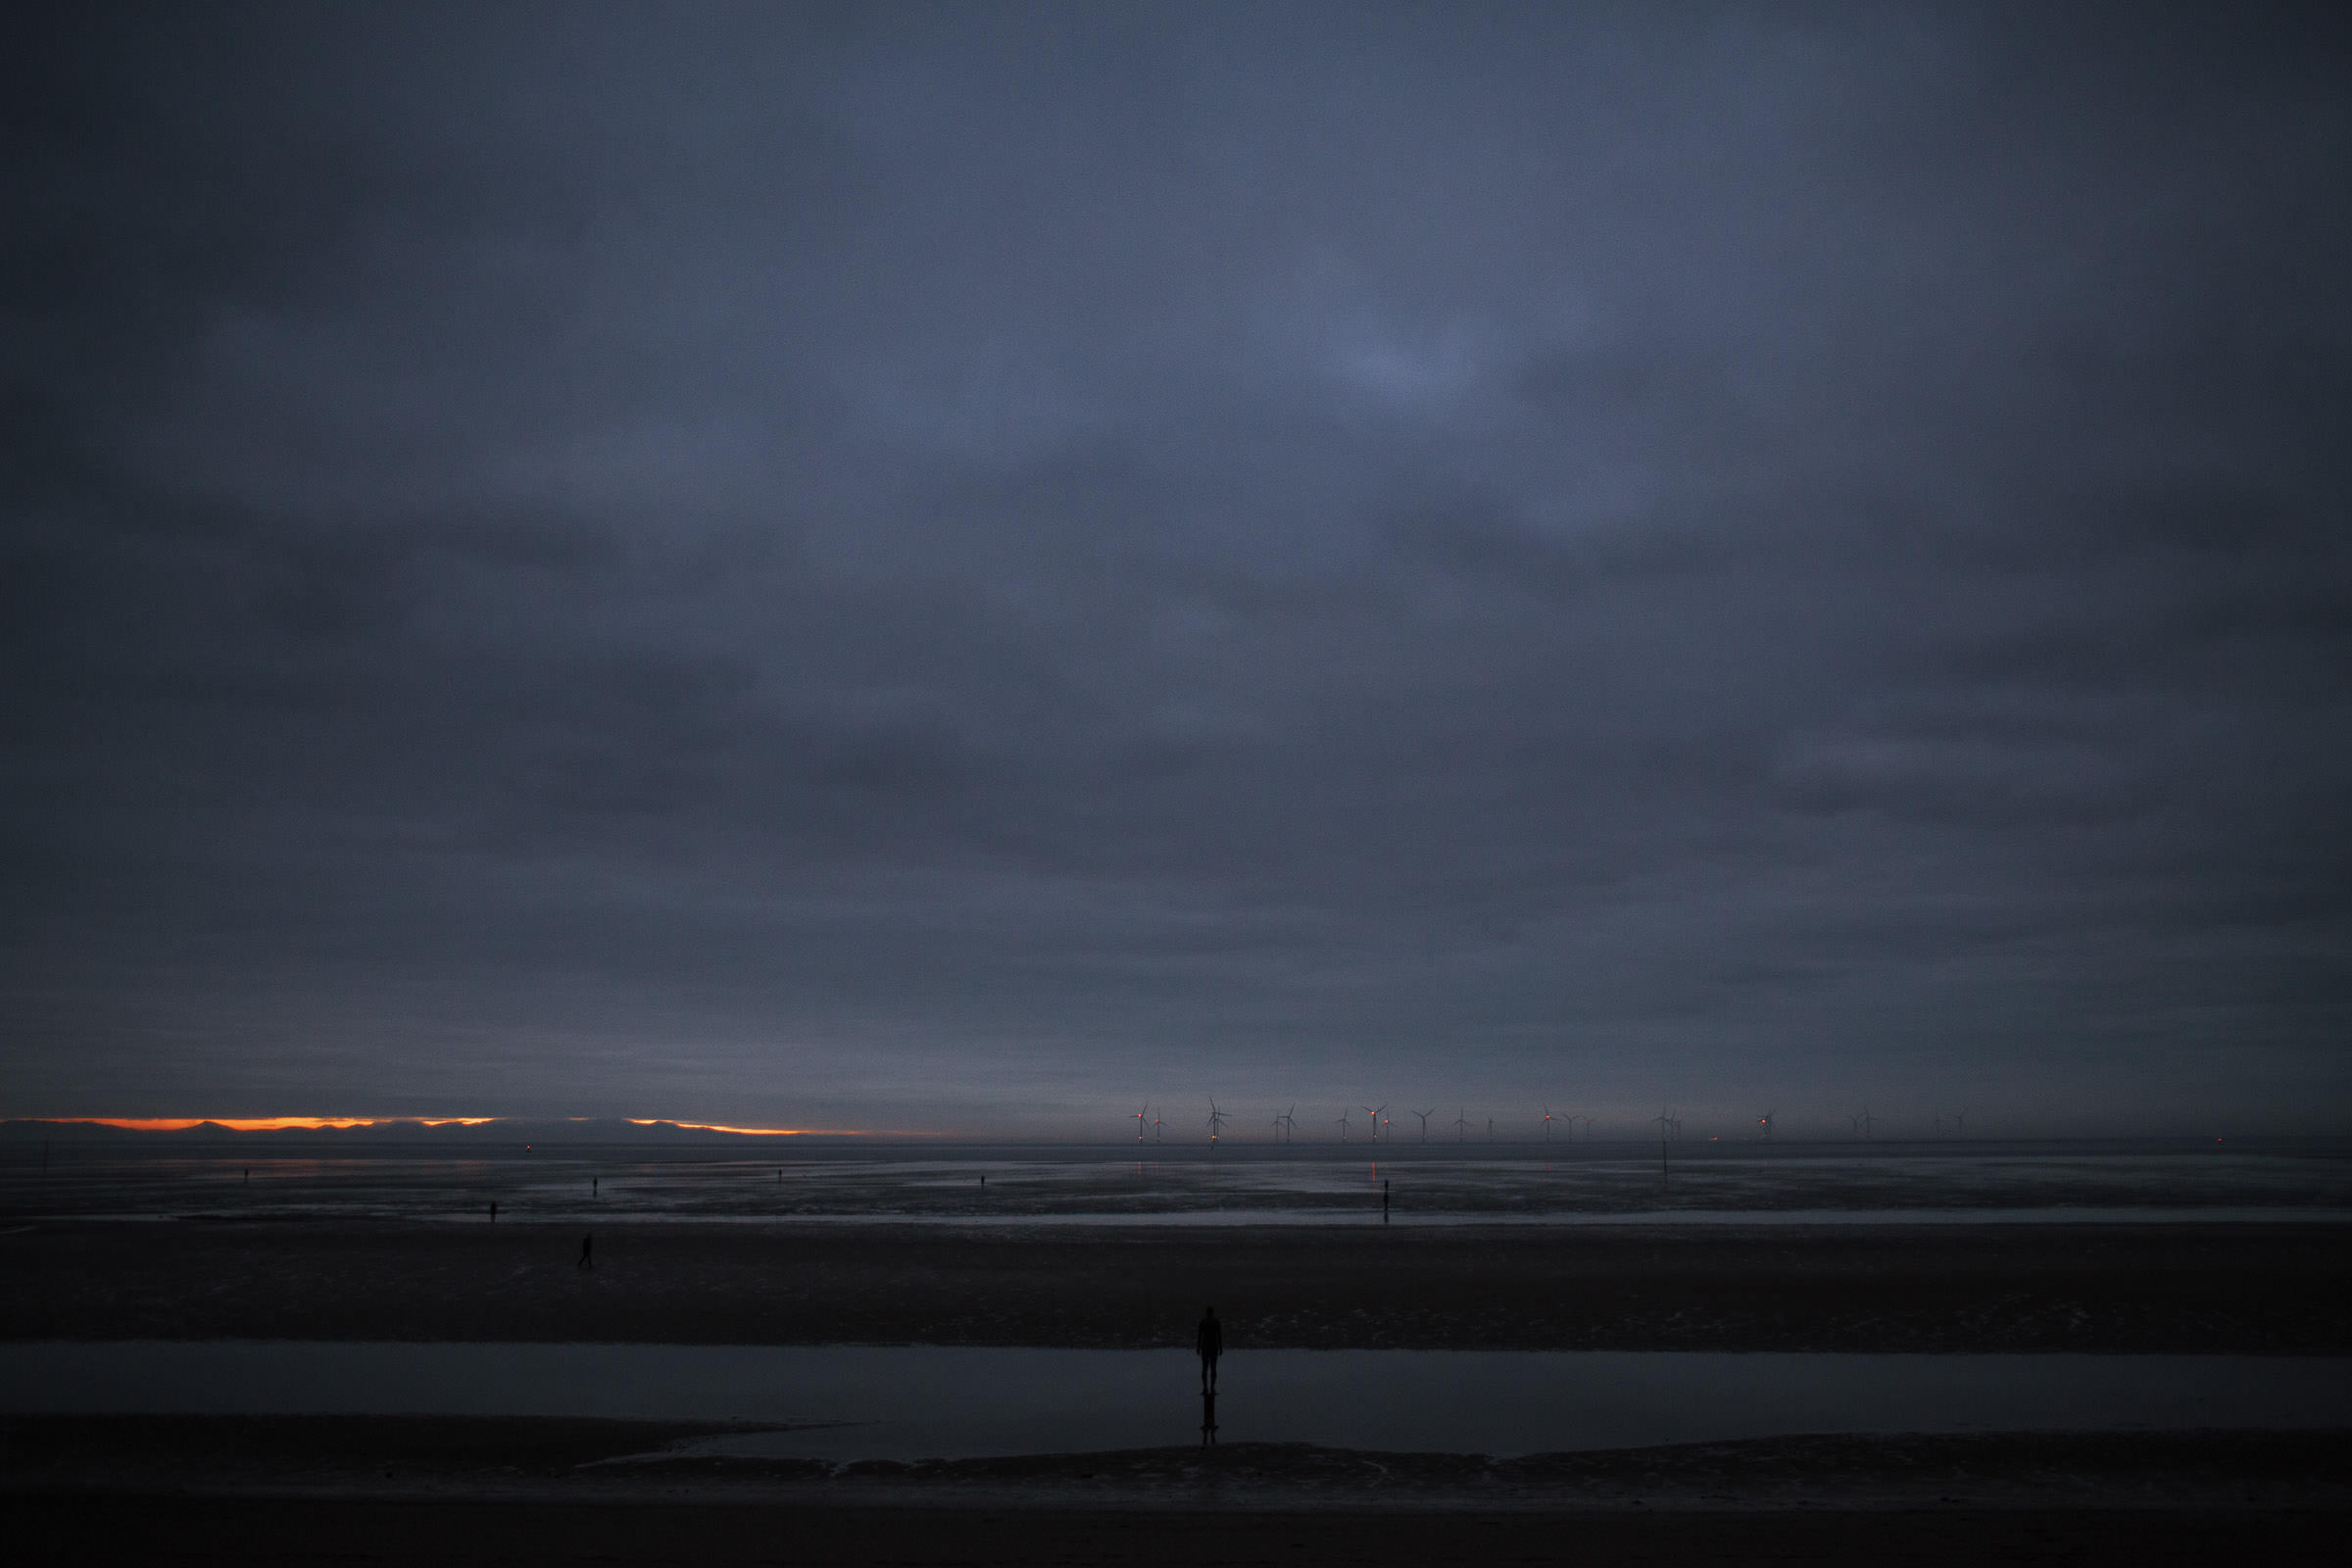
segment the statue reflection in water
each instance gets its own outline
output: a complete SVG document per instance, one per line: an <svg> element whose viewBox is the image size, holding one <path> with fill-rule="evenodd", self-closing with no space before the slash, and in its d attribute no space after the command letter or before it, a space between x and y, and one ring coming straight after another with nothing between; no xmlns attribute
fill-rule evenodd
<svg viewBox="0 0 2352 1568"><path fill-rule="evenodd" d="M1201 1434L1203 1446L1214 1446L1216 1439L1215 1405L1217 1369L1223 1347L1222 1329L1212 1306L1208 1306L1197 1328L1196 1348L1200 1364L1200 1390L1203 1407Z"/></svg>

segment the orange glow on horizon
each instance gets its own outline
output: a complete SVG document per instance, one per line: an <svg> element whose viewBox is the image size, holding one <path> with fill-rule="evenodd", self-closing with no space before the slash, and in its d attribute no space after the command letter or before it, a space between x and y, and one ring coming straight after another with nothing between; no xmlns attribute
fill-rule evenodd
<svg viewBox="0 0 2352 1568"><path fill-rule="evenodd" d="M155 1118L74 1117L38 1119L58 1122L102 1125L136 1131L177 1131L204 1125L215 1125L237 1131L269 1131L284 1129L344 1129L413 1123L433 1127L452 1125L477 1126L498 1119L489 1117L427 1117L400 1118L355 1117L296 1117L257 1118L210 1117Z"/></svg>
<svg viewBox="0 0 2352 1568"><path fill-rule="evenodd" d="M174 1132L209 1125L239 1132L265 1132L282 1130L359 1130L412 1126L438 1128L453 1126L476 1127L513 1119L529 1125L539 1118L506 1118L490 1116L438 1116L405 1117L362 1116L197 1117L143 1117L73 1116L23 1118L28 1122L62 1125L93 1125L144 1132ZM707 1131L749 1136L915 1137L946 1136L925 1131L859 1128L763 1127L688 1122L667 1118L619 1118L640 1127L668 1126L687 1131ZM563 1119L573 1123L590 1122L598 1118L574 1117Z"/></svg>

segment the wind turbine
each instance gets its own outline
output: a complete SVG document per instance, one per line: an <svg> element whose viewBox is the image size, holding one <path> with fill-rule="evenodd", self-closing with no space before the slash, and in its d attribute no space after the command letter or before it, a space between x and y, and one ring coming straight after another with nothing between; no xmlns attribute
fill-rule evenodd
<svg viewBox="0 0 2352 1568"><path fill-rule="evenodd" d="M1494 1141L1495 1133L1495 1120L1491 1114L1487 1119L1486 1131L1487 1135L1487 1141L1491 1143Z"/></svg>
<svg viewBox="0 0 2352 1568"><path fill-rule="evenodd" d="M1138 1141L1140 1145L1144 1142L1149 1119L1150 1107L1148 1105L1136 1113L1132 1113L1132 1118L1138 1121Z"/></svg>
<svg viewBox="0 0 2352 1568"><path fill-rule="evenodd" d="M1773 1128L1773 1119L1776 1112L1768 1110L1758 1118L1758 1123L1761 1130L1761 1136L1767 1141L1771 1140Z"/></svg>
<svg viewBox="0 0 2352 1568"><path fill-rule="evenodd" d="M1547 1144L1551 1141L1551 1125L1554 1119L1546 1102L1544 1107L1543 1118L1543 1141Z"/></svg>
<svg viewBox="0 0 2352 1568"><path fill-rule="evenodd" d="M1340 1130L1340 1140L1344 1145L1348 1140L1348 1111L1344 1107L1342 1113L1336 1120Z"/></svg>
<svg viewBox="0 0 2352 1568"><path fill-rule="evenodd" d="M1156 1144L1162 1142L1162 1121L1158 1115L1154 1114L1152 1118L1151 1124L1152 1129L1152 1141Z"/></svg>
<svg viewBox="0 0 2352 1568"><path fill-rule="evenodd" d="M1956 1111L1953 1116L1957 1136L1965 1137L1965 1111Z"/></svg>
<svg viewBox="0 0 2352 1568"><path fill-rule="evenodd" d="M1467 1131L1470 1126L1462 1107L1457 1107L1457 1118L1453 1125L1457 1132L1457 1143L1465 1141Z"/></svg>
<svg viewBox="0 0 2352 1568"><path fill-rule="evenodd" d="M1363 1106L1370 1118L1372 1125L1371 1141L1375 1143L1380 1142L1381 1117L1387 1108L1386 1102L1380 1107Z"/></svg>
<svg viewBox="0 0 2352 1568"><path fill-rule="evenodd" d="M1657 1117L1650 1119L1660 1128L1661 1153L1661 1170L1662 1180L1670 1180L1670 1168L1668 1162L1668 1142L1671 1129L1675 1120L1663 1106L1660 1113Z"/></svg>
<svg viewBox="0 0 2352 1568"><path fill-rule="evenodd" d="M1427 1140L1427 1126L1429 1117L1434 1113L1434 1106L1430 1109L1411 1112L1420 1120L1420 1142L1425 1144Z"/></svg>
<svg viewBox="0 0 2352 1568"><path fill-rule="evenodd" d="M1210 1110L1206 1124L1210 1133L1212 1146L1218 1141L1223 1123L1227 1119L1212 1099L1210 1102Z"/></svg>

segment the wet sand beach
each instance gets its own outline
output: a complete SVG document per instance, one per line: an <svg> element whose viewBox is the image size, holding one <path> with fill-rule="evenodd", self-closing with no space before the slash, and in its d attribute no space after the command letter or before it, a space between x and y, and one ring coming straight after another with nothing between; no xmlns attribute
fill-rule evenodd
<svg viewBox="0 0 2352 1568"><path fill-rule="evenodd" d="M582 1225L200 1220L164 1222L32 1222L0 1237L0 1338L593 1341L691 1344L908 1344L1142 1348L1185 1345L1202 1301L1218 1302L1234 1348L1807 1350L2338 1354L2352 1351L2352 1241L2342 1226L2298 1224L1773 1228L1685 1227L1185 1230L1098 1227L996 1232L970 1226L596 1225L595 1268L578 1267Z"/></svg>
<svg viewBox="0 0 2352 1568"><path fill-rule="evenodd" d="M1611 1223L1231 1225L825 1218L325 1216L122 1205L119 1215L26 1211L0 1230L0 1338L11 1342L253 1341L660 1346L941 1346L1129 1350L1186 1347L1203 1302L1217 1303L1242 1391L1251 1350L1785 1351L2306 1356L2352 1355L2352 1250L2345 1225L2286 1217L2250 1223ZM917 1460L799 1458L742 1423L536 1417L55 1413L1 1417L6 1502L31 1552L145 1560L772 1562L1485 1562L1591 1555L1637 1563L1741 1558L2182 1562L2257 1552L2276 1562L2309 1561L2352 1505L2352 1430L2191 1431L1847 1433L1489 1456L1282 1441Z"/></svg>

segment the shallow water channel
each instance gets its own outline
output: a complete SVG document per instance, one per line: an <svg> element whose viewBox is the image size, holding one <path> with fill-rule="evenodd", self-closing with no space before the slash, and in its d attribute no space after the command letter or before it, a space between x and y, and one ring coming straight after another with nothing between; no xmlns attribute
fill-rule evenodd
<svg viewBox="0 0 2352 1568"><path fill-rule="evenodd" d="M712 1347L619 1344L445 1344L275 1342L18 1343L0 1346L0 1409L12 1413L268 1413L587 1416L649 1419L737 1419L798 1428L715 1437L696 1445L706 1450L834 1459L957 1457L1146 1447L1200 1442L1204 1412L1194 1358L1184 1351L919 1347ZM1818 1433L2343 1427L2352 1424L2352 1357L1273 1350L1228 1354L1215 1406L1218 1441L1303 1442L1380 1450L1521 1453Z"/></svg>

